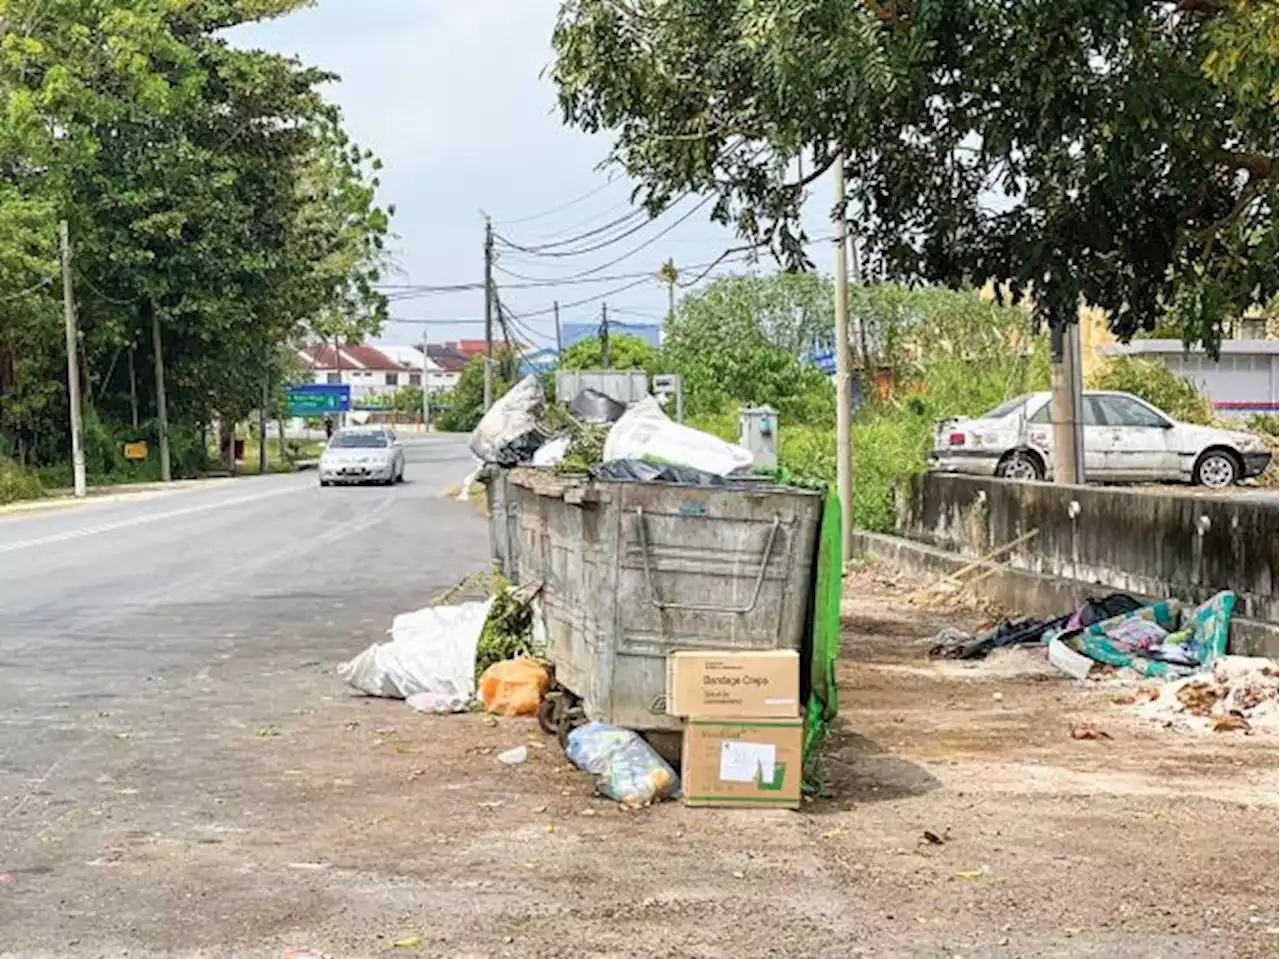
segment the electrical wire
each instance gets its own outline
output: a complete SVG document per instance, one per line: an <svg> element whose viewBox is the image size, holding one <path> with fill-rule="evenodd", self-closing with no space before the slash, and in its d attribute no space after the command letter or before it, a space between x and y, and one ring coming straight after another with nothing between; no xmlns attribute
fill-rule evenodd
<svg viewBox="0 0 1280 959"><path fill-rule="evenodd" d="M578 235L554 240L536 245L528 246L517 243L497 232L493 234L495 239L504 246L527 254L551 258L560 258L582 255L602 249L637 232L657 217L648 216L648 211L641 209L635 209L607 223ZM558 250L557 248L574 244L606 232L620 226L628 226L625 231L589 246L576 250ZM644 218L640 223L634 223L638 217Z"/></svg>
<svg viewBox="0 0 1280 959"><path fill-rule="evenodd" d="M514 225L529 222L549 216L574 206L602 192L614 183L615 179L609 179L604 183L577 197L541 212L518 218L501 221L497 221L510 225Z"/></svg>

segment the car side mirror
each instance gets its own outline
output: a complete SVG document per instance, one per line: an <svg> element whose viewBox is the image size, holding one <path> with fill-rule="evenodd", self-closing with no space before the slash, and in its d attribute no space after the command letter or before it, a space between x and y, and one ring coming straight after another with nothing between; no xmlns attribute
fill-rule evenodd
<svg viewBox="0 0 1280 959"><path fill-rule="evenodd" d="M1161 421L1161 428L1167 430L1173 429L1175 425L1174 423L1167 421Z"/></svg>

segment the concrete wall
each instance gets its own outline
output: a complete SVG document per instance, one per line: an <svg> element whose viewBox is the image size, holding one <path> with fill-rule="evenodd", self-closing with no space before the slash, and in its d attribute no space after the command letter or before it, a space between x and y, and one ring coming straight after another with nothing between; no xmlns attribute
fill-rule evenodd
<svg viewBox="0 0 1280 959"><path fill-rule="evenodd" d="M1039 535L1013 551L1011 565L1016 569L1093 584L1150 597L1173 596L1200 601L1220 589L1232 589L1238 596L1237 615L1273 624L1277 621L1277 563L1280 499L1276 496L1207 496L1171 489L1128 489L1025 483L956 475L926 474L914 477L898 496L898 534L911 540L971 557L980 556L1035 528Z"/></svg>

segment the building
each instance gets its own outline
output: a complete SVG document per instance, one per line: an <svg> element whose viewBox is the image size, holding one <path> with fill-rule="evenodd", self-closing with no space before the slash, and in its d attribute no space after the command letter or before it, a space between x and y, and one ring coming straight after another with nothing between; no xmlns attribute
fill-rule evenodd
<svg viewBox="0 0 1280 959"><path fill-rule="evenodd" d="M348 345L337 348L321 345L305 347L297 351L299 358L310 372L314 383L335 385L344 384L350 386L353 403L362 398L393 393L403 386L420 386L422 382L421 364L417 369L402 362L378 348L365 344L352 346Z"/></svg>
<svg viewBox="0 0 1280 959"><path fill-rule="evenodd" d="M1280 396L1280 341L1269 339L1222 340L1219 360L1213 360L1202 348L1186 349L1179 339L1135 339L1129 343L1098 346L1097 353L1104 357L1132 356L1161 362L1172 372L1193 381L1209 399L1217 411L1225 415L1245 416L1256 413L1277 413Z"/></svg>
<svg viewBox="0 0 1280 959"><path fill-rule="evenodd" d="M470 361L470 357L460 352L455 344L427 344L427 355L438 371L428 375L432 392L451 389L457 384L462 372Z"/></svg>

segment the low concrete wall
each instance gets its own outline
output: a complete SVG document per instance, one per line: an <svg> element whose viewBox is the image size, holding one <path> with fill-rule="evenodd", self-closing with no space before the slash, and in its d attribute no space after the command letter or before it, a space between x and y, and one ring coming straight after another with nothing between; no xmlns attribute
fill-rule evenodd
<svg viewBox="0 0 1280 959"><path fill-rule="evenodd" d="M1076 608L1088 598L1096 598L1112 590L1097 584L1006 567L978 582L972 589L1018 614L1050 619ZM885 560L908 572L931 578L939 578L956 572L971 561L966 557L902 537L860 532L855 535L855 554ZM1280 632L1274 623L1263 623L1238 616L1232 616L1228 649L1232 654L1277 657L1280 653ZM1136 593L1138 599L1154 600L1159 597Z"/></svg>
<svg viewBox="0 0 1280 959"><path fill-rule="evenodd" d="M898 535L967 557L978 557L1034 529L1040 533L1010 553L1011 568L1150 597L1173 596L1198 602L1225 588L1238 594L1237 615L1273 625L1277 619L1277 560L1280 523L1280 498L1193 495L1169 489L1129 489L1026 483L957 475L925 474L914 477L898 497Z"/></svg>

